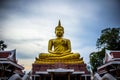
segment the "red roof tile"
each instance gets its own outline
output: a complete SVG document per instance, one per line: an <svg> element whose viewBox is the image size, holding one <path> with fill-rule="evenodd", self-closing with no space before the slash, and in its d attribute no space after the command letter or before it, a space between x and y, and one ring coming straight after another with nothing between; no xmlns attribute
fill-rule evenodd
<svg viewBox="0 0 120 80"><path fill-rule="evenodd" d="M117 51L109 53L114 57L112 58L120 58L120 51L117 52Z"/></svg>
<svg viewBox="0 0 120 80"><path fill-rule="evenodd" d="M0 52L0 58L7 58L11 53L12 52Z"/></svg>

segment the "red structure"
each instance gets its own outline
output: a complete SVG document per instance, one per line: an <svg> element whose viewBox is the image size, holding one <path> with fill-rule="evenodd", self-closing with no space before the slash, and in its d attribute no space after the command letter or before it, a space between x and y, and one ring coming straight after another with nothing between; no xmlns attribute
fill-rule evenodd
<svg viewBox="0 0 120 80"><path fill-rule="evenodd" d="M120 79L120 51L110 51L109 53L105 55L104 65L103 65L99 67L98 68L98 73L101 75L99 76L103 76L108 73L110 74L118 80Z"/></svg>
<svg viewBox="0 0 120 80"><path fill-rule="evenodd" d="M55 64L32 64L32 68L33 80L57 80L55 79L62 80L91 80L90 75L90 71L89 73L86 67L86 64L82 63L83 64L67 64L61 63L57 63Z"/></svg>
<svg viewBox="0 0 120 80"><path fill-rule="evenodd" d="M86 67L86 64L66 64L58 63L53 65L49 64L35 64L31 65L34 67L32 69L34 75L35 73L36 72L43 71L47 71L47 69L56 69L60 68L67 69L74 69L74 72L84 72L84 74L89 74L89 73Z"/></svg>
<svg viewBox="0 0 120 80"><path fill-rule="evenodd" d="M22 76L23 74L22 69L23 71L24 67L18 64L16 58L16 50L13 50L9 51L0 51L0 80L6 80L15 73L17 73Z"/></svg>

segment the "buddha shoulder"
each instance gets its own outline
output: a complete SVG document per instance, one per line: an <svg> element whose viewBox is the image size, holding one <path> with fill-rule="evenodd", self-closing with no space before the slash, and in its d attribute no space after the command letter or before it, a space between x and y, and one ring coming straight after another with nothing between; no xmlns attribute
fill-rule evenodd
<svg viewBox="0 0 120 80"><path fill-rule="evenodd" d="M65 38L61 39L66 42L70 42L70 40Z"/></svg>
<svg viewBox="0 0 120 80"><path fill-rule="evenodd" d="M71 41L69 39L63 38L59 39L56 38L48 40L51 41L60 40Z"/></svg>

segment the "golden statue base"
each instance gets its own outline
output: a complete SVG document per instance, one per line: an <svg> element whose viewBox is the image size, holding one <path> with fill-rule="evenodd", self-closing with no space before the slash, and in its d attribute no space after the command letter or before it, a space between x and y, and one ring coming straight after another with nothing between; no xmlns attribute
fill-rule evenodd
<svg viewBox="0 0 120 80"><path fill-rule="evenodd" d="M79 59L35 59L37 60L33 63L38 64L53 64L58 63L71 64L80 64L84 63L83 59L81 58Z"/></svg>

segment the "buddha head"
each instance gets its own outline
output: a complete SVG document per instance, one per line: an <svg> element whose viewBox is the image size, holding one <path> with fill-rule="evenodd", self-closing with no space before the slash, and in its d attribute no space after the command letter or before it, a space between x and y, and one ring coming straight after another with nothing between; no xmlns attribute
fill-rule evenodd
<svg viewBox="0 0 120 80"><path fill-rule="evenodd" d="M55 29L55 33L57 37L62 37L64 33L64 28L61 26L60 19L58 25Z"/></svg>

